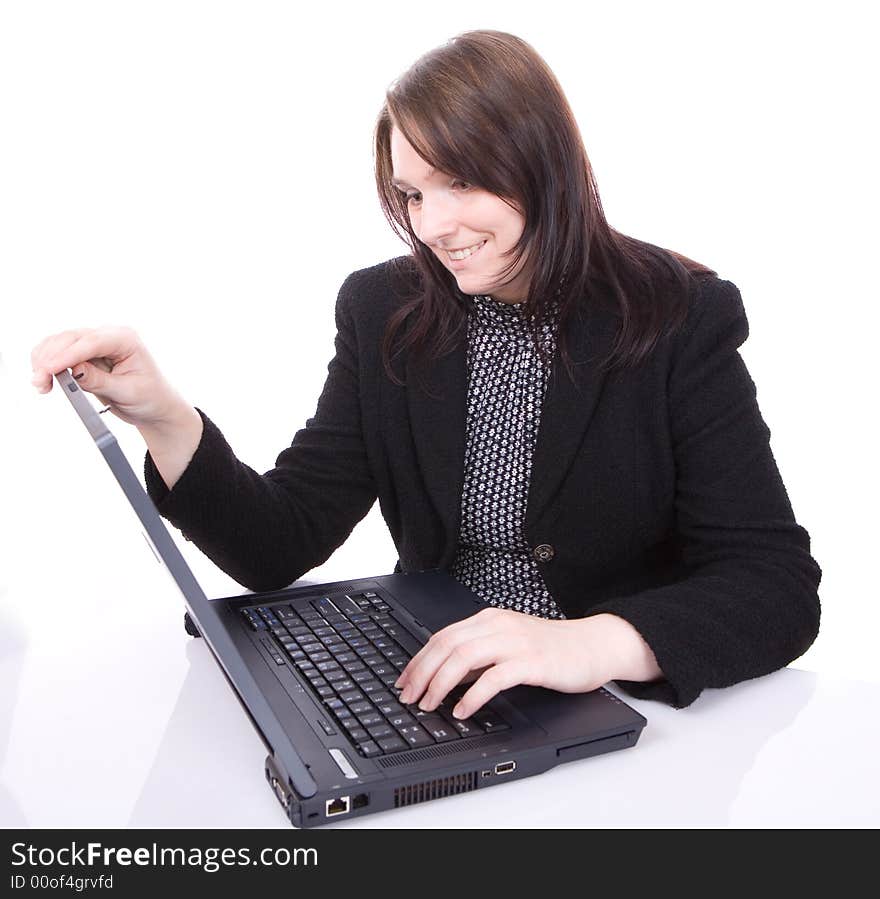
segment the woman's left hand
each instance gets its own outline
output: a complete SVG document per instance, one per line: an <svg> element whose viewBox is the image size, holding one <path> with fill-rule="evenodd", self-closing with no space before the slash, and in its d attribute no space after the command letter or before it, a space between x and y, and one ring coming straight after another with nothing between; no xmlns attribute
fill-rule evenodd
<svg viewBox="0 0 880 899"><path fill-rule="evenodd" d="M403 670L395 686L403 689L400 696L401 703L414 703L421 697L420 708L429 711L435 709L451 690L472 672L484 669L452 711L457 718L468 718L499 692L519 684L541 686L569 693L593 691L612 678L610 650L614 643L609 632L621 619L605 614L577 620L559 620L545 619L514 611L491 607L435 633Z"/></svg>

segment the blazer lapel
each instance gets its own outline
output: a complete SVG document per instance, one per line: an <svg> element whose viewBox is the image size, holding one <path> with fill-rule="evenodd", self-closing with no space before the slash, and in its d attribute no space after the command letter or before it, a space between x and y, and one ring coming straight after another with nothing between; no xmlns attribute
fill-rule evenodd
<svg viewBox="0 0 880 899"><path fill-rule="evenodd" d="M419 466L428 492L446 531L446 546L440 568L449 563L450 546L456 547L458 539L461 497L463 488L467 396L466 329L463 325L462 335L452 351L420 372L425 386L420 383L409 359L406 368L406 392L413 439Z"/></svg>
<svg viewBox="0 0 880 899"><path fill-rule="evenodd" d="M582 442L595 410L607 375L599 372L598 363L609 354L620 322L608 309L596 307L588 309L581 305L576 308L565 326L568 349L572 364L574 384L565 369L558 340L544 400L535 450L533 456L525 524L526 533L535 527L546 507L558 491Z"/></svg>
<svg viewBox="0 0 880 899"><path fill-rule="evenodd" d="M605 379L597 370L597 364L609 351L616 333L617 320L612 313L603 309L587 309L580 303L565 326L575 382L570 380L563 364L558 340L546 393L533 461L525 526L527 531L537 523L541 514L560 486L580 445L593 414ZM446 542L440 567L451 565L458 544L461 499L463 487L467 405L466 327L454 350L430 366L423 374L426 390L418 381L409 361L406 368L408 407L418 462L428 492L446 531Z"/></svg>

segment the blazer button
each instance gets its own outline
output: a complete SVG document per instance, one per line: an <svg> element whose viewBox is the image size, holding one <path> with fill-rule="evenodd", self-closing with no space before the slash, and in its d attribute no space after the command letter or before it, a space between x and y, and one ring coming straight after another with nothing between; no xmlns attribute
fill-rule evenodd
<svg viewBox="0 0 880 899"><path fill-rule="evenodd" d="M537 561L546 562L552 560L555 554L555 550L553 546L548 544L543 544L536 546L533 552L533 558Z"/></svg>

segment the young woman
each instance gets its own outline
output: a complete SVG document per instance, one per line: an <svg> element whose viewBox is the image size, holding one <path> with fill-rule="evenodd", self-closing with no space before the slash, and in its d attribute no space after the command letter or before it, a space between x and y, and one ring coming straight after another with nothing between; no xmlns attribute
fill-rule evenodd
<svg viewBox="0 0 880 899"><path fill-rule="evenodd" d="M810 555L809 536L796 522L775 462L752 382L738 351L749 330L738 287L688 258L616 232L605 220L588 159L571 110L551 70L528 44L508 33L468 31L418 60L388 91L375 131L376 182L383 210L410 253L348 276L338 294L336 351L315 413L263 476L239 461L214 423L167 384L137 335L127 328L70 331L48 337L33 350L34 384L42 393L51 389L51 374L70 367L80 384L141 432L147 444L145 482L161 513L237 581L254 590L280 589L326 560L377 500L400 555L396 571L444 568L489 603L490 608L438 632L400 674L401 700L434 710L456 683L476 677L453 711L465 719L499 691L522 682L572 692L592 690L613 679L633 695L687 707L705 687L721 687L777 670L803 654L818 634L820 569Z"/></svg>

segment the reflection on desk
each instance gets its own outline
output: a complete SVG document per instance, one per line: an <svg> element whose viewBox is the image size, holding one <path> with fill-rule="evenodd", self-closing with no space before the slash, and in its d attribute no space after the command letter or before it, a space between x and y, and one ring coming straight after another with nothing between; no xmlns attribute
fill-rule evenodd
<svg viewBox="0 0 880 899"><path fill-rule="evenodd" d="M791 668L723 690L708 690L691 707L679 711L658 703L634 700L612 684L609 688L647 717L649 722L636 748L563 765L540 776L471 793L332 825L338 827L744 827L877 826L880 822L880 794L872 760L880 728L870 710L875 705L875 684L843 681ZM128 711L139 706L157 729L138 740L126 732L65 741L58 709L45 708L43 733L14 733L13 745L56 739L56 777L22 779L16 776L17 756L10 758L0 788L0 825L47 827L290 827L263 778L264 749L202 640L180 640L175 645L176 700L161 722L149 704L150 687L141 679L141 695L129 684ZM85 695L108 688L98 672ZM6 643L6 664L22 648ZM10 706L3 705L5 733L10 734Z"/></svg>

